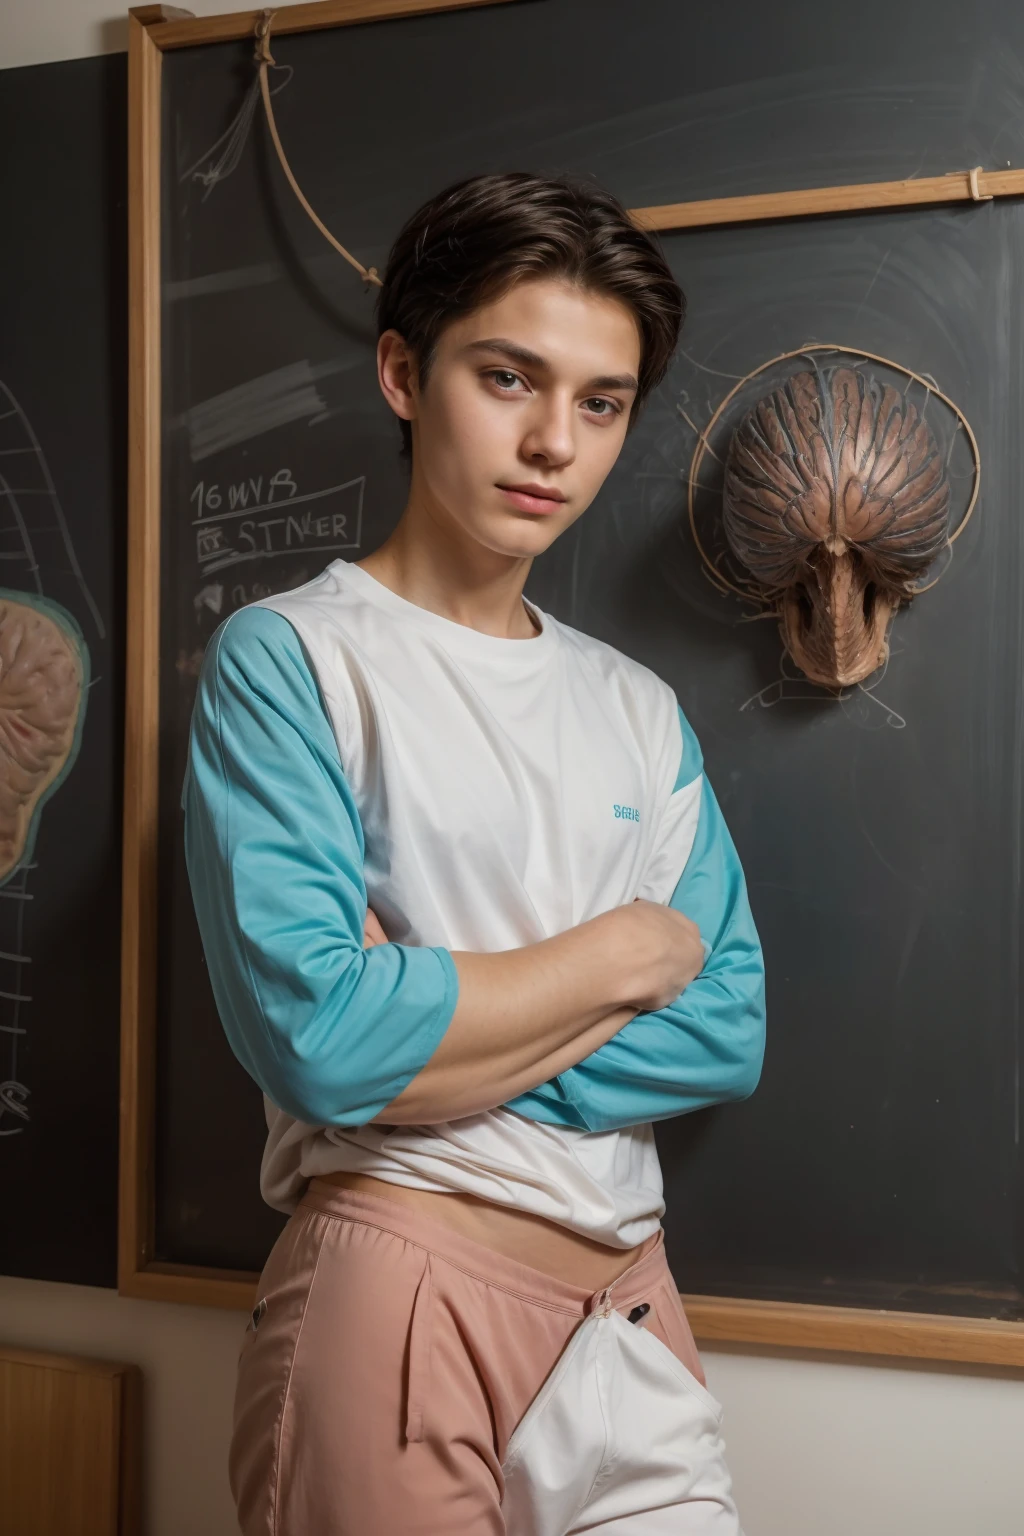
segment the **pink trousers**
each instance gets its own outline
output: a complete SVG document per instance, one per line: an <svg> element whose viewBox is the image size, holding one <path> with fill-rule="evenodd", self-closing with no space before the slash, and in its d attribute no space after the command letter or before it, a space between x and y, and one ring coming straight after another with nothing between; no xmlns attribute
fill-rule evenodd
<svg viewBox="0 0 1024 1536"><path fill-rule="evenodd" d="M259 1300L240 1352L229 1478L245 1536L504 1536L503 1466L510 1439L584 1318L601 1306L624 1316L646 1303L642 1324L672 1353L671 1366L716 1428L718 1406L706 1390L697 1351L666 1261L660 1230L610 1291L595 1295L506 1258L396 1202L315 1180L278 1240L261 1278Z"/></svg>

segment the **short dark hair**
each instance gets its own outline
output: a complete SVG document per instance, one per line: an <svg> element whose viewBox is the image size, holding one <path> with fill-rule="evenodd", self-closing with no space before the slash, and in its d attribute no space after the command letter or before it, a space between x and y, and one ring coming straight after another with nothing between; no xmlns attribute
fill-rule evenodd
<svg viewBox="0 0 1024 1536"><path fill-rule="evenodd" d="M641 335L639 386L630 417L665 376L685 313L685 298L657 244L633 224L620 202L599 186L563 176L544 177L524 172L479 175L453 185L429 200L408 219L391 249L377 305L378 334L394 328L415 354L421 384L426 382L440 334L450 321L500 297L522 279L559 276L585 289L616 298L634 313ZM406 453L412 443L409 423L400 421Z"/></svg>

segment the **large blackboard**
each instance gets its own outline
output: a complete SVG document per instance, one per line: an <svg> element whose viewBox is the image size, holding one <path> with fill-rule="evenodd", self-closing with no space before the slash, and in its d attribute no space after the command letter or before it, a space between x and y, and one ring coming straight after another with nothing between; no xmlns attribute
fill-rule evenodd
<svg viewBox="0 0 1024 1536"><path fill-rule="evenodd" d="M5 227L0 246L0 586L78 629L89 675L80 750L65 780L43 807L35 846L0 890L0 1272L110 1286L116 1277L121 789L126 381L125 60L115 57L0 72L0 203ZM4 718L2 758L6 773L10 733Z"/></svg>
<svg viewBox="0 0 1024 1536"><path fill-rule="evenodd" d="M534 569L528 589L542 607L652 665L675 689L694 726L745 864L768 964L770 1040L763 1083L752 1102L661 1126L670 1255L684 1290L1024 1318L1017 1080L1019 1050L1023 519L1018 425L1024 405L1021 320L1024 207L1005 203L669 234L663 244L691 302L683 351L593 509ZM1024 16L1007 0L975 7L865 0L854 25L804 0L775 11L749 3L721 12L657 0L624 12L614 0L540 1L278 39L274 54L295 73L276 99L281 134L311 203L364 262L381 265L401 220L425 195L467 173L514 167L591 173L631 205L1015 164L1024 151ZM233 174L215 184L199 178L251 80L251 46L227 44L165 57L161 958L157 1256L167 1260L256 1269L279 1224L256 1190L263 1131L259 1094L229 1055L210 998L185 880L178 801L196 664L215 625L240 602L313 576L329 559L372 550L392 527L404 499L396 428L375 389L370 298L294 205L258 119ZM899 618L885 682L841 702L780 685L778 635L707 584L685 525L685 476L695 439L677 407L702 424L735 377L810 339L881 353L936 379L973 421L986 467L982 503L939 586Z"/></svg>

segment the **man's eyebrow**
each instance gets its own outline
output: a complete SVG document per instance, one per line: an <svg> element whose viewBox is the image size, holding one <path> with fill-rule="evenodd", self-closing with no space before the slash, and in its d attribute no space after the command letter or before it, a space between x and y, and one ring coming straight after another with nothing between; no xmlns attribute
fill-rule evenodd
<svg viewBox="0 0 1024 1536"><path fill-rule="evenodd" d="M467 345L466 351L478 351L497 352L511 360L525 366L549 370L550 366L546 359L529 349L509 339L500 337L480 340ZM626 373L617 375L601 375L589 381L587 387L591 389L617 389L637 391L638 379L632 374Z"/></svg>

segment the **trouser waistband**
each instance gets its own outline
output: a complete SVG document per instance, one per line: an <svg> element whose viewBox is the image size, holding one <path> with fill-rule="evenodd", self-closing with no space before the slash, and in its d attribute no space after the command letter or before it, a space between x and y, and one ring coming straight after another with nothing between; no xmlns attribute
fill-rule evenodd
<svg viewBox="0 0 1024 1536"><path fill-rule="evenodd" d="M665 1274L664 1235L661 1227L648 1239L636 1261L611 1284L594 1291L551 1276L480 1244L442 1223L402 1203L314 1178L300 1202L299 1210L312 1210L338 1219L361 1223L393 1233L481 1281L544 1306L582 1317L599 1308L622 1307L634 1300L641 1300L656 1275Z"/></svg>

